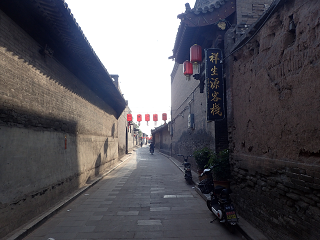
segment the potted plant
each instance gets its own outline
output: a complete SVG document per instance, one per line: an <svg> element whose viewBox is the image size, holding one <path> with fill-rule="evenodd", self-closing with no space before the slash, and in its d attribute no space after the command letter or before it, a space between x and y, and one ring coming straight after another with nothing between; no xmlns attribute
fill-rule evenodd
<svg viewBox="0 0 320 240"><path fill-rule="evenodd" d="M229 159L229 150L226 149L221 151L217 154L213 154L208 163L208 166L214 166L213 171L214 185L216 186L218 185L229 188L230 187L230 183L231 173Z"/></svg>
<svg viewBox="0 0 320 240"><path fill-rule="evenodd" d="M204 148L194 151L193 155L195 159L198 169L198 171L199 175L200 175L208 164L209 161L213 154L212 150L207 147L204 147Z"/></svg>

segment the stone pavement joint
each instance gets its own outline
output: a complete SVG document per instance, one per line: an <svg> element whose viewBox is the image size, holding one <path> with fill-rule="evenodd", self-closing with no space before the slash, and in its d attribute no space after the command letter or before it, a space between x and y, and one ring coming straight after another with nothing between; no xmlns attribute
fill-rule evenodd
<svg viewBox="0 0 320 240"><path fill-rule="evenodd" d="M237 227L238 227L238 231L240 231L247 240L268 240L259 230L255 228L238 214L239 220ZM184 172L183 165L182 163L175 159L161 152L158 152L169 159L183 172ZM196 187L195 188L196 192L206 201L207 201L208 195L206 194L202 194L200 190ZM193 181L195 185L198 185L199 182L193 178ZM192 175L194 176L198 176L198 174L193 171L192 170Z"/></svg>
<svg viewBox="0 0 320 240"><path fill-rule="evenodd" d="M127 155L122 158L121 158L119 163L114 167L102 175L103 176L98 177L92 181L84 187L76 191L70 196L60 202L51 208L49 210L25 225L13 232L7 239L8 240L20 240L27 236L30 233L35 229L40 226L50 218L60 211L62 208L73 201L84 192L88 189L93 186L107 175L129 159L131 155Z"/></svg>
<svg viewBox="0 0 320 240"><path fill-rule="evenodd" d="M185 240L198 239L229 240L243 239L243 234L239 232L230 233L224 225L216 221L212 222L214 217L209 211L201 198L192 185L186 184L180 171L171 165L174 160L169 157L157 152L153 155L149 154L148 148L144 147L136 151L120 166L102 177L80 192L74 195L75 200L66 202L57 209L46 214L45 220L41 220L41 224L35 221L16 235L9 240L21 239L30 240L44 240L51 238L58 240L107 239L154 239L169 240L181 239Z"/></svg>

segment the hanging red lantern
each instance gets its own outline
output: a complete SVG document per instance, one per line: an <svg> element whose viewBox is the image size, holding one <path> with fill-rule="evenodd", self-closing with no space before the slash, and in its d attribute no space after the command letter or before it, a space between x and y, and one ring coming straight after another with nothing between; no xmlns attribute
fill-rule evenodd
<svg viewBox="0 0 320 240"><path fill-rule="evenodd" d="M199 74L200 72L200 64L202 61L202 49L200 45L194 44L190 49L190 60L193 65L193 73L195 74Z"/></svg>
<svg viewBox="0 0 320 240"><path fill-rule="evenodd" d="M142 116L143 115L139 114L137 116L138 125L140 126L140 122L142 121Z"/></svg>
<svg viewBox="0 0 320 240"><path fill-rule="evenodd" d="M145 121L147 121L147 125L148 125L148 121L150 121L150 115L149 114L145 114Z"/></svg>
<svg viewBox="0 0 320 240"><path fill-rule="evenodd" d="M200 45L194 44L195 45L191 46L190 51L190 59L191 63L197 64L202 62L202 49Z"/></svg>
<svg viewBox="0 0 320 240"><path fill-rule="evenodd" d="M183 72L184 74L187 78L187 80L190 80L190 77L193 73L193 66L191 62L187 60L183 63Z"/></svg>
<svg viewBox="0 0 320 240"><path fill-rule="evenodd" d="M127 121L130 122L132 121L132 114L127 114Z"/></svg>
<svg viewBox="0 0 320 240"><path fill-rule="evenodd" d="M167 118L167 114L165 113L163 113L162 116L162 120L166 123Z"/></svg>
<svg viewBox="0 0 320 240"><path fill-rule="evenodd" d="M158 115L157 114L153 114L153 119L155 126L157 125L158 117Z"/></svg>
<svg viewBox="0 0 320 240"><path fill-rule="evenodd" d="M156 121L154 122L158 121L158 115L157 114L153 114L153 121Z"/></svg>

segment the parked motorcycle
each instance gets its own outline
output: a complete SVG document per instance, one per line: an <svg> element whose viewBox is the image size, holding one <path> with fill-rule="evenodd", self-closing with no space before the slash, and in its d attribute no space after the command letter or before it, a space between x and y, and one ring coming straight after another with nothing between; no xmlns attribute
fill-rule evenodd
<svg viewBox="0 0 320 240"><path fill-rule="evenodd" d="M186 181L190 184L193 183L191 169L191 163L188 162L188 158L193 156L191 155L189 155L185 156L181 154L177 154L177 156L182 156L184 159L184 169L185 173L184 177Z"/></svg>
<svg viewBox="0 0 320 240"><path fill-rule="evenodd" d="M236 212L231 200L230 196L231 190L227 188L220 186L214 186L213 180L212 173L213 168L217 166L217 164L209 169L205 169L201 176L205 176L208 178L203 179L198 185L198 187L202 193L206 194L210 194L210 199L207 199L207 206L210 211L213 212L215 216L219 219L221 223L224 223L231 227L237 226L238 218Z"/></svg>
<svg viewBox="0 0 320 240"><path fill-rule="evenodd" d="M152 155L153 155L154 151L154 143L151 143L150 145L150 149L149 150Z"/></svg>
<svg viewBox="0 0 320 240"><path fill-rule="evenodd" d="M203 194L207 194L211 193L214 189L214 185L212 173L211 169L203 169L205 170L201 173L200 178L205 178L199 182L198 187Z"/></svg>

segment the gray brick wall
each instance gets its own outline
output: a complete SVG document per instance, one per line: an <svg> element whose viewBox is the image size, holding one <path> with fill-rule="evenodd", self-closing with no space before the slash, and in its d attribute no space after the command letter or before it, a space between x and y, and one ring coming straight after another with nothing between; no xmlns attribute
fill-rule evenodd
<svg viewBox="0 0 320 240"><path fill-rule="evenodd" d="M39 54L40 45L31 38L19 27L0 11L0 157L0 238L38 214L74 190L82 186L115 164L118 158L118 124L115 111L99 98L54 58L44 57ZM67 149L65 149L65 138L67 142Z"/></svg>
<svg viewBox="0 0 320 240"><path fill-rule="evenodd" d="M127 114L132 112L128 106L127 106L121 115L118 120L118 131L119 139L118 137L119 143L118 148L119 156L124 156L127 152L125 151L129 151L133 149L133 148L137 143L136 139L134 136L134 125L128 126L127 118ZM133 122L135 122L136 118L137 117L133 116Z"/></svg>
<svg viewBox="0 0 320 240"><path fill-rule="evenodd" d="M155 148L164 153L168 155L171 155L171 140L170 129L169 131L170 125L168 128L168 124L164 124L160 126L152 131L153 140L155 144Z"/></svg>
<svg viewBox="0 0 320 240"><path fill-rule="evenodd" d="M215 150L214 126L214 122L207 122L206 117L206 93L200 93L199 85L199 81L192 78L187 82L182 70L182 65L178 65L176 74L172 75L173 79L171 86L172 130L173 128L172 143L172 155L178 159L181 160L176 154L182 154L187 155L192 154L197 149L207 146L214 150ZM194 129L188 129L188 114L194 114ZM196 170L197 168L193 158L189 161L191 161L193 169Z"/></svg>
<svg viewBox="0 0 320 240"><path fill-rule="evenodd" d="M273 1L274 0L237 0L236 3L237 25L238 23L237 32L238 35L242 35L247 28L252 24L256 22L261 15L267 10Z"/></svg>

